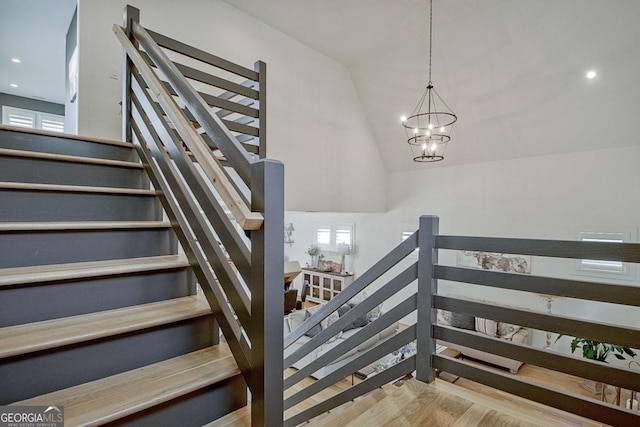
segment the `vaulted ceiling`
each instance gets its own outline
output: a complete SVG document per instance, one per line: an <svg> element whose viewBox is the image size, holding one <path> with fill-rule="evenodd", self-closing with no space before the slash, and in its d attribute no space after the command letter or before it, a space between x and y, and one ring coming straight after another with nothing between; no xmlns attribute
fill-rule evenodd
<svg viewBox="0 0 640 427"><path fill-rule="evenodd" d="M399 117L412 112L427 84L429 0L223 0L229 4L348 67L387 171L391 172L640 144L640 86L637 81L640 71L640 0L434 0L433 82L439 93L459 117L443 162L426 166L413 163ZM20 71L9 61L15 52L52 53L54 45L64 47L64 38L76 0L1 0L0 5L0 76L4 87L12 79L32 82L40 88L33 91L3 87L0 91L25 96L37 95L56 102L63 102L63 90L47 83L49 74L64 79L64 65L25 67ZM46 42L30 40L26 30L30 25L51 33ZM57 60L22 54L23 64ZM584 76L591 68L599 74L590 81Z"/></svg>
<svg viewBox="0 0 640 427"><path fill-rule="evenodd" d="M427 84L429 0L223 0L235 7L345 65L349 69L373 134L388 171L398 171L640 144L640 85L637 81L640 75L640 0L434 0L433 82L438 92L459 117L443 162L429 165L418 165L412 162L399 117L412 112ZM599 74L594 80L586 79L584 74L593 69Z"/></svg>

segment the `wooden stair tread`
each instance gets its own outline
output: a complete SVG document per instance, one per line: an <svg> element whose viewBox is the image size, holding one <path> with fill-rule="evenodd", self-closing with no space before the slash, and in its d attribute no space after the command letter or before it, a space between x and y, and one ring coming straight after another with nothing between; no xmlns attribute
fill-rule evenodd
<svg viewBox="0 0 640 427"><path fill-rule="evenodd" d="M211 310L204 295L195 295L130 307L19 325L0 328L0 359L8 357L87 341L171 323L210 314Z"/></svg>
<svg viewBox="0 0 640 427"><path fill-rule="evenodd" d="M118 146L130 148L134 147L131 142L125 142L95 137L84 136L57 132L53 132L26 128L3 125L0 125L0 130L18 132L59 138L76 140L80 141L97 143L101 144Z"/></svg>
<svg viewBox="0 0 640 427"><path fill-rule="evenodd" d="M163 228L170 228L172 224L162 221L71 221L67 222L0 222L0 231L48 231L71 230L94 230L117 229L140 229Z"/></svg>
<svg viewBox="0 0 640 427"><path fill-rule="evenodd" d="M0 189L26 190L49 191L72 192L101 193L124 194L132 194L150 196L155 196L156 192L153 190L139 189L108 187L82 186L53 184L39 184L15 182L0 182Z"/></svg>
<svg viewBox="0 0 640 427"><path fill-rule="evenodd" d="M85 425L99 425L113 421L176 398L239 374L240 372L226 344L221 344L133 370L14 403L14 405L64 405L65 423L70 426Z"/></svg>
<svg viewBox="0 0 640 427"><path fill-rule="evenodd" d="M204 425L203 427L251 427L251 413L250 402L248 405L243 407L220 418L210 423ZM66 413L66 407L65 410Z"/></svg>
<svg viewBox="0 0 640 427"><path fill-rule="evenodd" d="M153 190L109 187L81 186L71 185L49 184L41 184L14 182L0 182L0 189L21 190L51 191L68 192L102 193L119 194L127 194L149 196L155 196L156 192Z"/></svg>
<svg viewBox="0 0 640 427"><path fill-rule="evenodd" d="M126 274L156 270L164 270L189 267L189 263L185 255L165 255L159 256L87 262L16 267L0 269L0 286L57 281L93 277Z"/></svg>
<svg viewBox="0 0 640 427"><path fill-rule="evenodd" d="M0 156L15 157L27 158L45 160L51 160L64 162L90 164L97 165L139 169L143 169L144 166L138 162L134 162L97 158L77 156L49 153L0 148Z"/></svg>

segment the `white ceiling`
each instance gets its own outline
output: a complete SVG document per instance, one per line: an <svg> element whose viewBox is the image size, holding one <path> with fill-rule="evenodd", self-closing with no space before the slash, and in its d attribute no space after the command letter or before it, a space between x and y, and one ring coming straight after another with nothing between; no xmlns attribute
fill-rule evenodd
<svg viewBox="0 0 640 427"><path fill-rule="evenodd" d="M386 167L389 172L640 144L640 84L636 81L640 75L640 0L434 0L433 82L439 93L458 116L444 162L422 166L413 162L399 116L412 112L427 83L428 0L223 0L348 67ZM64 57L65 35L75 7L76 0L0 0L0 92L64 103ZM590 68L599 71L596 79L588 80L583 76ZM46 37L32 38L30 28L47 33ZM16 56L22 58L22 64L12 64L9 59ZM13 82L19 84L18 90L8 87Z"/></svg>
<svg viewBox="0 0 640 427"><path fill-rule="evenodd" d="M76 0L0 0L0 92L63 104L65 103L65 57L66 35L76 4ZM18 64L11 62L11 58L19 58L22 62ZM10 83L18 84L18 88L11 88Z"/></svg>
<svg viewBox="0 0 640 427"><path fill-rule="evenodd" d="M458 116L444 162L422 165L414 164L399 117L413 111L427 83L428 25L428 0L224 0L230 4L348 67L388 172L640 144L640 84L636 81L640 76L640 0L434 0L433 82L438 92ZM598 78L588 81L584 74L591 69L597 70Z"/></svg>

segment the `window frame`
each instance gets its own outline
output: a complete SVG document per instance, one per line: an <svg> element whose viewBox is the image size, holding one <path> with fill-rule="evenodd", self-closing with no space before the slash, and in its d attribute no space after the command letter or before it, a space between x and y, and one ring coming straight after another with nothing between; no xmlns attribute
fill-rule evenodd
<svg viewBox="0 0 640 427"><path fill-rule="evenodd" d="M636 267L634 263L584 259L576 259L574 266L574 273L580 275L598 278L614 279L635 281L636 273ZM577 236L579 241L592 242L596 241L609 242L617 242L624 243L637 242L637 227L588 227L579 231Z"/></svg>
<svg viewBox="0 0 640 427"><path fill-rule="evenodd" d="M345 240L339 238L339 234L346 231L350 235L347 244L349 244L352 252L354 251L355 243L355 223L321 223L316 225L315 230L315 235L314 239L316 244L322 249L330 251L337 251L339 242L341 243ZM325 241L321 242L318 235L325 230L329 230L329 242L325 244Z"/></svg>
<svg viewBox="0 0 640 427"><path fill-rule="evenodd" d="M63 133L65 124L66 117L64 115L60 115L39 111L4 105L2 107L2 124L5 125L29 129L41 130L50 132ZM13 114L28 117L32 120L32 125L28 126L12 123L10 117ZM43 122L48 122L59 122L60 126L59 130L55 130L55 125L52 127L48 125L43 129Z"/></svg>

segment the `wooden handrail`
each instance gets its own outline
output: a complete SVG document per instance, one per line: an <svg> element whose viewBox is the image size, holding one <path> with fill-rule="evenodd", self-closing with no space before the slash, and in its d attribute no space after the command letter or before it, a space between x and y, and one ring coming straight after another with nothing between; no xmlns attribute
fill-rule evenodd
<svg viewBox="0 0 640 427"><path fill-rule="evenodd" d="M113 31L134 64L147 83L157 101L161 105L177 131L210 180L216 190L237 221L244 230L257 230L262 226L263 216L258 212L252 212L227 177L222 168L213 158L207 145L190 123L183 115L171 96L166 90L162 83L147 65L137 50L126 36L122 27L114 24Z"/></svg>

